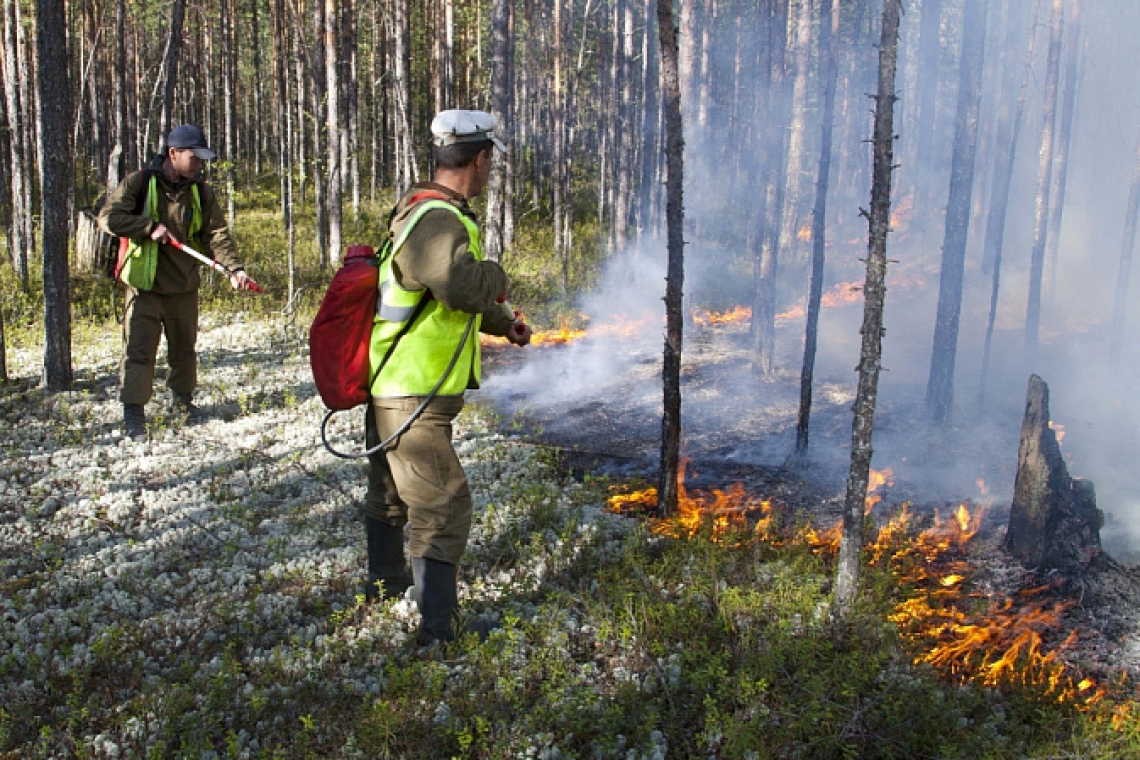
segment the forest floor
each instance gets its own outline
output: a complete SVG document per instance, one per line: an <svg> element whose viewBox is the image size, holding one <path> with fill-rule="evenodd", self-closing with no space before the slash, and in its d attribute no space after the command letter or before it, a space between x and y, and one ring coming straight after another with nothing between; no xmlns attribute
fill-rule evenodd
<svg viewBox="0 0 1140 760"><path fill-rule="evenodd" d="M284 317L246 317L202 316L200 403L214 418L191 427L168 411L163 392L148 406L149 439L142 443L123 438L117 392L118 332L86 328L76 332L74 391L54 394L38 388L39 347L31 343L9 351L10 384L0 388L4 457L0 473L0 747L15 757L258 756L377 756L448 756L479 745L486 757L666 757L701 749L710 755L736 731L743 746L760 746L750 706L715 732L704 734L709 690L737 688L717 673L718 644L707 662L688 659L697 641L664 644L652 634L654 623L689 607L707 623L710 592L686 569L695 557L676 564L683 580L663 580L673 571L626 564L637 550L656 558L663 545L634 541L641 522L612 514L596 477L624 489L652 476L660 422L657 330L611 343L486 348L487 382L457 426L455 444L471 481L477 513L460 586L461 605L469 613L494 612L508 630L493 658L477 649L454 660L423 660L412 645L419 615L409 598L376 607L354 601L365 555L358 508L364 493L364 465L330 456L319 443L322 406L310 378L304 330ZM760 383L745 371L744 331L734 325L695 330L685 357L685 444L691 489L722 488L734 481L772 501L786 522L830 527L840 512L851 391L848 380L819 377L811 466L784 467L794 434L795 381L787 372ZM880 408L876 467L896 470L877 514L886 517L908 501L924 518L964 501L988 509L975 550L977 594L1014 594L1028 582L996 549L1002 507L979 491L964 497L962 471L977 467L996 488L1008 487L1017 434L995 428L949 456L945 438L910 450L915 406L886 396ZM1068 609L1055 638L1077 629L1078 641L1066 651L1104 683L1121 669L1140 674L1140 584L1131 570L1116 565ZM785 579L789 562L742 563L729 556L731 572L802 595L803 608L771 620L796 643L817 626L825 579ZM717 602L737 636L762 635L764 613L746 606L730 614L728 597ZM335 416L330 438L344 450L361 444L357 413ZM873 746L880 734L845 740L840 729L863 711L844 712L832 738L846 747ZM931 690L917 675L912 687L887 679L893 698L912 701ZM976 738L1017 733L993 714L980 716ZM484 726L485 700L492 696L519 703ZM637 587L606 600L610 572ZM804 723L808 745L819 740L818 717ZM770 650L740 639L742 658ZM621 607L629 597L647 605L642 617ZM797 722L773 719L769 730L790 732ZM810 706L828 703L798 686ZM594 700L567 712L565 699ZM921 480L934 463L943 478ZM882 649L894 673L900 656ZM1072 597L1072 585L1050 593Z"/></svg>

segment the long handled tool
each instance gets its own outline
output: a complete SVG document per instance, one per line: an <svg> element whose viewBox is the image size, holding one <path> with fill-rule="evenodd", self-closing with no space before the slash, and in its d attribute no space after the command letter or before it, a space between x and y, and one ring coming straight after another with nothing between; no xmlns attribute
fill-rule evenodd
<svg viewBox="0 0 1140 760"><path fill-rule="evenodd" d="M210 267L231 277L234 273L226 267L218 262L205 256L179 241L172 236L169 236L167 242L177 248ZM249 278L246 285L247 289L260 294L264 292L262 288L251 278Z"/></svg>

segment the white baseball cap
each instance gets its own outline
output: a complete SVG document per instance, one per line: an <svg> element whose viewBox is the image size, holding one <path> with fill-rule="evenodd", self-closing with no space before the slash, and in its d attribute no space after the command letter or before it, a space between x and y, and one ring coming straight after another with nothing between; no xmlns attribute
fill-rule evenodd
<svg viewBox="0 0 1140 760"><path fill-rule="evenodd" d="M459 143L479 142L489 140L501 151L506 152L506 148L503 142L492 133L497 126L497 118L488 112L476 110L449 109L441 112L435 116L431 125L435 145L444 146Z"/></svg>

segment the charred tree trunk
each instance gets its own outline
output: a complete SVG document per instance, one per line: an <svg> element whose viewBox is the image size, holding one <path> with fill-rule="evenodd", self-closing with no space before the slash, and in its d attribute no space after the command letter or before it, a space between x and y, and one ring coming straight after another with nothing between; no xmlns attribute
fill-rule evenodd
<svg viewBox="0 0 1140 760"><path fill-rule="evenodd" d="M43 154L40 170L45 337L43 382L49 390L63 390L72 385L70 287L68 260L68 248L72 198L75 177L70 130L58 128L72 117L71 89L69 79L66 30L67 26L64 0L38 0L38 20L36 38L37 55L40 64L39 77L38 118Z"/></svg>
<svg viewBox="0 0 1140 760"><path fill-rule="evenodd" d="M820 42L819 78L822 105L820 154L812 222L812 266L806 314L805 344L800 386L800 396L795 453L799 457L806 456L809 443L809 427L812 402L812 389L818 337L818 326L822 295L825 260L826 217L833 136L833 128L838 70L838 43L841 6L837 3L833 8L832 0L820 0Z"/></svg>
<svg viewBox="0 0 1140 760"><path fill-rule="evenodd" d="M1103 514L1096 506L1095 491L1091 481L1075 480L1069 476L1054 432L1050 426L1049 396L1048 387L1038 375L1031 375L1020 437L1014 497L1003 546L1027 569L1079 571L1087 568L1101 553L1099 530L1103 525Z"/></svg>
<svg viewBox="0 0 1140 760"><path fill-rule="evenodd" d="M952 409L954 374L962 299L964 268L972 200L986 30L986 0L967 0L964 9L963 37L956 123L949 197L946 213L940 286L930 372L926 399L927 409L936 421L944 421Z"/></svg>
<svg viewBox="0 0 1140 760"><path fill-rule="evenodd" d="M1036 365L1039 345L1039 332L1041 313L1041 294L1052 182L1054 140L1057 106L1063 23L1063 0L1053 0L1050 42L1048 56L1039 157L1038 190L1035 211L1034 237L1031 260L1025 335L1026 360L1031 368Z"/></svg>
<svg viewBox="0 0 1140 760"><path fill-rule="evenodd" d="M667 231L668 263L665 300L666 308L666 336L663 361L664 410L663 414L658 509L662 516L675 514L677 508L681 419L680 375L683 335L683 317L682 310L684 269L683 134L678 67L677 30L674 24L671 0L658 0L657 15L661 48L662 90L666 129L665 159L667 164Z"/></svg>
<svg viewBox="0 0 1140 760"><path fill-rule="evenodd" d="M854 409L850 468L848 474L833 613L835 619L844 620L852 609L857 593L864 539L864 510L873 451L872 440L882 351L883 315L887 264L886 251L890 220L891 186L894 167L894 127L895 83L901 10L901 0L885 0L883 9L873 143L874 156L868 243L867 272L864 288L864 312L858 386Z"/></svg>

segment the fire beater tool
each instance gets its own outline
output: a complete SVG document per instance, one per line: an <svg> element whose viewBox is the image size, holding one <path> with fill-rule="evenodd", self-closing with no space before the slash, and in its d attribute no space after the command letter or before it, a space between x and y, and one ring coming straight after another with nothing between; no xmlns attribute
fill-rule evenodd
<svg viewBox="0 0 1140 760"><path fill-rule="evenodd" d="M172 236L168 236L167 242L206 265L231 277L235 273L218 262L205 256L197 251L179 241ZM262 288L250 277L245 288L259 294L264 292Z"/></svg>

